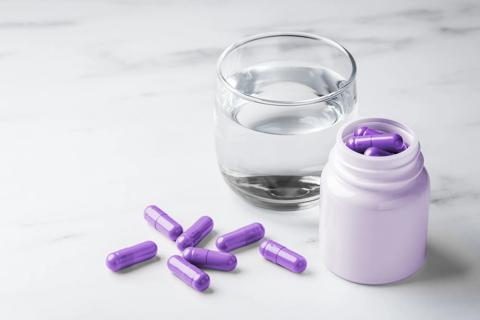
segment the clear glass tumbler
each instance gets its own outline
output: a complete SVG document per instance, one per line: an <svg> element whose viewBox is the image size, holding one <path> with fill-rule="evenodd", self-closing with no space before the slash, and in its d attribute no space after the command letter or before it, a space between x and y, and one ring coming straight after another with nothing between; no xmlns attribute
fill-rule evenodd
<svg viewBox="0 0 480 320"><path fill-rule="evenodd" d="M352 55L343 47L330 39L310 34L294 32L290 33L270 33L254 36L240 41L227 48L220 57L217 66L217 88L215 112L215 138L218 163L225 180L234 191L258 206L281 210L293 210L315 205L319 198L320 173L327 160L328 153L335 141L335 135L339 126L356 115L356 65Z"/></svg>

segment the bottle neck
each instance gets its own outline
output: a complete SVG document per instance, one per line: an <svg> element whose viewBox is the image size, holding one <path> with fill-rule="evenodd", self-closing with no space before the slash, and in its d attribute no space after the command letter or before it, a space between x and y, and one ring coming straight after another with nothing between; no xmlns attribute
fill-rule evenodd
<svg viewBox="0 0 480 320"><path fill-rule="evenodd" d="M404 125L391 120L380 118L365 118L348 123L341 127L337 135L335 147L331 150L329 162L333 165L331 167L334 173L349 184L365 189L384 190L396 190L416 179L423 169L424 161L420 148L419 142L417 137L411 129ZM350 149L345 145L345 141L351 136L354 130L360 126L366 126L372 129L397 133L401 135L408 148L400 153L392 155L380 157L367 156L358 153Z"/></svg>

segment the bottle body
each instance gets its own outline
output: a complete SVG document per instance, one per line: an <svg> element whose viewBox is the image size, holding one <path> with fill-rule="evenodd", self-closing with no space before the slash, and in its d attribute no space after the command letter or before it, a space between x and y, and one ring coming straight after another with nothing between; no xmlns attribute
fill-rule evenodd
<svg viewBox="0 0 480 320"><path fill-rule="evenodd" d="M382 284L398 281L411 275L423 265L426 253L427 232L430 191L429 176L423 165L423 157L420 151L418 141L411 130L393 121L384 119L362 119L342 128L337 141L337 145L333 148L321 178L320 227L320 241L324 263L330 271L349 281L366 284ZM349 151L343 143L352 127L365 123L381 123L376 129L382 130L389 129L382 125L385 121L389 127L398 125L411 146L400 154L383 157L369 157Z"/></svg>

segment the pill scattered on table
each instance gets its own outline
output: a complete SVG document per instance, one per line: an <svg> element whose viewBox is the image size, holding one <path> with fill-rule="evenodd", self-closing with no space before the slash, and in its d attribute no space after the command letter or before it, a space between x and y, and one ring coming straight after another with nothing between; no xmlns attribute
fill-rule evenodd
<svg viewBox="0 0 480 320"><path fill-rule="evenodd" d="M261 255L266 259L291 271L296 273L300 273L304 271L307 266L307 262L305 258L299 254L291 250L272 240L264 240L261 244L259 250Z"/></svg>
<svg viewBox="0 0 480 320"><path fill-rule="evenodd" d="M183 251L185 248L197 245L197 244L209 234L213 228L214 223L211 217L206 216L202 216L189 228L176 239L177 246L179 250Z"/></svg>
<svg viewBox="0 0 480 320"><path fill-rule="evenodd" d="M226 252L222 252L200 248L192 247L188 247L181 253L186 260L200 268L210 269L224 271L231 271L235 269L237 265L237 260L235 255Z"/></svg>
<svg viewBox="0 0 480 320"><path fill-rule="evenodd" d="M113 271L116 272L123 269L128 267L150 259L156 256L157 252L157 246L154 242L150 241L146 241L133 246L122 249L114 252L107 255L106 262L107 267Z"/></svg>
<svg viewBox="0 0 480 320"><path fill-rule="evenodd" d="M210 283L210 279L208 275L197 267L186 260L182 257L178 255L174 255L169 258L167 262L168 268L172 271L174 275L180 279L189 286L200 292L205 291L209 287Z"/></svg>
<svg viewBox="0 0 480 320"><path fill-rule="evenodd" d="M258 223L252 223L252 224L245 226L231 232L218 237L216 241L216 246L219 250L227 252L243 247L260 240L265 236L265 230L262 224Z"/></svg>
<svg viewBox="0 0 480 320"><path fill-rule="evenodd" d="M145 220L157 230L166 236L170 239L174 241L184 232L182 226L166 213L155 205L149 205L144 211L144 216Z"/></svg>

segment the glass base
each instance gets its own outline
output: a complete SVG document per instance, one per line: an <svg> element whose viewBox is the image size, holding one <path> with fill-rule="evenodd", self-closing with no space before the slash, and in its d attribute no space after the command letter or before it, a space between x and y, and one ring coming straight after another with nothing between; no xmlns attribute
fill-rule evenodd
<svg viewBox="0 0 480 320"><path fill-rule="evenodd" d="M274 210L290 211L294 210L307 209L318 204L319 199L320 181L320 174L313 176L287 176L281 175L240 177L227 174L223 171L222 174L228 185L239 195L256 206Z"/></svg>

